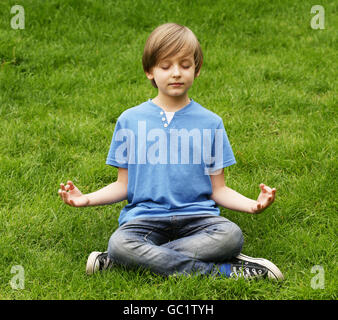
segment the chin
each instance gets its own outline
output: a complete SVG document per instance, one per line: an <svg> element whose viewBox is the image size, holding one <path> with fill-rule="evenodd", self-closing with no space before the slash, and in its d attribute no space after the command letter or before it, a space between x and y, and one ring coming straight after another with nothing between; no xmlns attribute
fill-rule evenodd
<svg viewBox="0 0 338 320"><path fill-rule="evenodd" d="M168 92L167 93L168 95L173 96L180 96L186 94L187 90L182 90L182 88L177 88L179 89L171 90Z"/></svg>
<svg viewBox="0 0 338 320"><path fill-rule="evenodd" d="M185 93L172 93L168 94L168 96L175 97L183 96Z"/></svg>

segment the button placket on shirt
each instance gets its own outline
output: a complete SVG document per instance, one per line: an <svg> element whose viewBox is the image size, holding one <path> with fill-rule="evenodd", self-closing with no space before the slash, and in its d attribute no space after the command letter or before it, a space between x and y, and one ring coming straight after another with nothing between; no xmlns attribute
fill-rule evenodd
<svg viewBox="0 0 338 320"><path fill-rule="evenodd" d="M160 114L162 117L162 122L164 122L166 123L163 124L164 127L167 127L168 125L169 124L165 122L166 121L166 117L162 115L164 115L164 112L162 111L161 110Z"/></svg>

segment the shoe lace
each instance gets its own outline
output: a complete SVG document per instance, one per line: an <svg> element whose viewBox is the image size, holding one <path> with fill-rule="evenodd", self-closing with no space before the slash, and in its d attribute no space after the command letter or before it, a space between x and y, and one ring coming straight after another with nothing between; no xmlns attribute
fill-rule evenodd
<svg viewBox="0 0 338 320"><path fill-rule="evenodd" d="M99 259L101 269L107 269L110 263L110 260L107 253L105 253L101 254L98 258L98 261Z"/></svg>
<svg viewBox="0 0 338 320"><path fill-rule="evenodd" d="M264 272L260 269L256 269L255 267L251 267L237 266L233 266L233 270L230 275L230 277L234 277L239 278L239 277L248 278L253 277L251 276L257 277L261 276L263 273Z"/></svg>

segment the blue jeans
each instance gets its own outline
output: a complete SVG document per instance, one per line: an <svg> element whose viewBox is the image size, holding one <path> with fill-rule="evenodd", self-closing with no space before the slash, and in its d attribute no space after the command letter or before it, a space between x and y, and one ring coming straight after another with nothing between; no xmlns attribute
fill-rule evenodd
<svg viewBox="0 0 338 320"><path fill-rule="evenodd" d="M127 266L139 266L149 269L155 273L163 275L196 273L201 274L216 274L220 266L239 254L243 244L243 236L239 227L224 217L208 214L201 215L175 215L167 217L137 218L122 225L112 234L108 246L108 256L115 263Z"/></svg>

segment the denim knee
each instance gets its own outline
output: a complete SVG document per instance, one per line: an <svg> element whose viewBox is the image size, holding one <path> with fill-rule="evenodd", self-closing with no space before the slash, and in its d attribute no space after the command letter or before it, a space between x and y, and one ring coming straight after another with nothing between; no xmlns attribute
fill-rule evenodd
<svg viewBox="0 0 338 320"><path fill-rule="evenodd" d="M124 238L120 235L118 231L115 231L110 238L108 244L108 256L112 259L116 259L119 254L120 251L123 252L125 251L125 243Z"/></svg>
<svg viewBox="0 0 338 320"><path fill-rule="evenodd" d="M141 248L143 243L138 237L127 232L121 231L119 229L113 233L109 240L108 245L108 255L112 260L119 261L128 261L133 262L142 252Z"/></svg>
<svg viewBox="0 0 338 320"><path fill-rule="evenodd" d="M233 256L236 256L241 252L244 241L244 239L242 231L237 225L233 223L230 237L228 241L229 241L228 246L232 248L231 252L233 253Z"/></svg>
<svg viewBox="0 0 338 320"><path fill-rule="evenodd" d="M240 228L234 223L226 219L224 222L212 226L207 232L209 235L209 237L213 239L213 242L209 242L209 250L206 255L208 260L213 259L216 261L227 261L238 255L241 251L244 241L242 232Z"/></svg>
<svg viewBox="0 0 338 320"><path fill-rule="evenodd" d="M224 226L224 232L221 233L221 237L220 242L222 243L220 246L223 253L223 258L228 259L230 259L238 255L241 251L244 241L244 239L242 231L236 224L231 222L231 226L229 228L229 225Z"/></svg>

